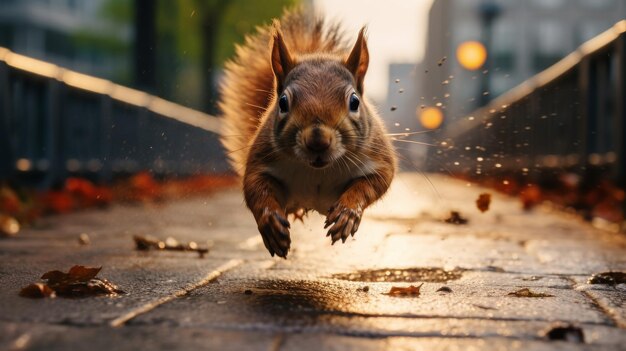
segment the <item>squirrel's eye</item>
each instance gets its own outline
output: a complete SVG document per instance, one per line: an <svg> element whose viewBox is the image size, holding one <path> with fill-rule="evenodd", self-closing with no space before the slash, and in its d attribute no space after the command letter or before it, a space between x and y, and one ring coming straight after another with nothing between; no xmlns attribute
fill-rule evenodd
<svg viewBox="0 0 626 351"><path fill-rule="evenodd" d="M282 94L279 99L279 112L282 113L287 113L289 110L288 98L287 97L285 94Z"/></svg>
<svg viewBox="0 0 626 351"><path fill-rule="evenodd" d="M352 93L349 99L349 108L351 112L357 112L359 107L360 101L358 97L355 93Z"/></svg>

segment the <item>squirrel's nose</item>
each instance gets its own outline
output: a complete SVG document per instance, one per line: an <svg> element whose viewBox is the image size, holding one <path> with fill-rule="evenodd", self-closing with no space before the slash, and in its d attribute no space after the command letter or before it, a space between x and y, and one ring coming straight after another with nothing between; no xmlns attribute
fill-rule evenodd
<svg viewBox="0 0 626 351"><path fill-rule="evenodd" d="M309 151L317 153L321 153L325 151L330 147L331 143L331 139L330 135L322 132L320 128L314 128L310 134L305 138L305 145Z"/></svg>

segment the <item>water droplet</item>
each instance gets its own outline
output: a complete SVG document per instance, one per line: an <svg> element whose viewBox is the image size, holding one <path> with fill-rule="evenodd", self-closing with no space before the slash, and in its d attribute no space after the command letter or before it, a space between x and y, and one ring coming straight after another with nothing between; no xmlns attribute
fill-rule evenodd
<svg viewBox="0 0 626 351"><path fill-rule="evenodd" d="M496 168L500 168L503 166L499 163L496 163L495 166Z"/></svg>
<svg viewBox="0 0 626 351"><path fill-rule="evenodd" d="M478 157L475 159L479 162L482 162L484 160L483 157Z"/></svg>
<svg viewBox="0 0 626 351"><path fill-rule="evenodd" d="M393 124L397 127L400 126L400 123L397 122Z"/></svg>

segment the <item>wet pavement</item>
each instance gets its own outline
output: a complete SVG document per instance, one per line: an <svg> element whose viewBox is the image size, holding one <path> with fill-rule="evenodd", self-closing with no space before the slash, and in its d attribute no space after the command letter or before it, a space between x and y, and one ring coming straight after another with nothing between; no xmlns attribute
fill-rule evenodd
<svg viewBox="0 0 626 351"><path fill-rule="evenodd" d="M608 271L626 271L626 237L600 231L574 217L543 207L524 213L518 200L493 193L490 211L481 214L474 201L486 190L438 175L401 174L382 203L367 211L356 237L332 246L323 229L323 217L311 213L304 223L292 223L292 249L287 260L269 257L236 188L209 197L188 199L157 205L121 206L44 219L15 238L0 240L0 350L138 350L179 350L198 349L231 350L565 350L623 350L626 343L626 284L587 284L590 274ZM99 275L113 282L128 293L117 297L30 299L18 296L19 289L37 280L44 272L55 269L66 271L75 264L104 267ZM211 251L203 259L193 252L135 251L132 235L147 235L203 243L210 240ZM419 296L395 296L388 294L390 288L422 285ZM442 222L452 209L470 221L464 226ZM518 297L509 294L525 288L544 297ZM551 334L571 341L549 340L549 329L559 326L567 328ZM90 235L90 245L78 244L81 232Z"/></svg>

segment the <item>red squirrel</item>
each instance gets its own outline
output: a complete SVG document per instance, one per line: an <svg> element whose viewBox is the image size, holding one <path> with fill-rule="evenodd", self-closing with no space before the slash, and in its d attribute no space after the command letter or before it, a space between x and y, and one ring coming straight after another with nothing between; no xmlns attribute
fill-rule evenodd
<svg viewBox="0 0 626 351"><path fill-rule="evenodd" d="M326 215L326 227L333 244L340 239L344 241L358 230L364 209L383 196L389 187L396 169L396 156L381 119L364 97L364 78L368 68L369 58L365 29L361 29L353 46L347 45L339 26L327 23L321 18L307 15L302 9L287 12L270 26L260 27L255 34L247 37L244 44L237 47L235 57L226 64L219 105L222 112L222 142L228 153L230 163L243 179L243 190L246 204L254 216L265 246L271 255L286 258L291 245L289 213L300 219L311 209Z"/></svg>

